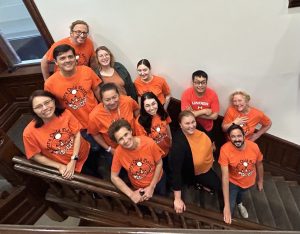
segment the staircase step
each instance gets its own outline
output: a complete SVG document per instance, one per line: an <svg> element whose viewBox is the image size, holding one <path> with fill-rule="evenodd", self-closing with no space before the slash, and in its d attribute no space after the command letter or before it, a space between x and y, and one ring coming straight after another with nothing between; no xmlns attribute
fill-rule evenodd
<svg viewBox="0 0 300 234"><path fill-rule="evenodd" d="M255 208L258 220L259 220L259 224L260 223L267 226L276 227L276 226L272 212L269 206L268 201L264 192L264 191L259 192L256 186L253 186L250 190L251 195Z"/></svg>
<svg viewBox="0 0 300 234"><path fill-rule="evenodd" d="M264 179L264 191L266 195L270 207L277 227L283 230L292 230L292 226L290 222L283 203L281 199L280 195L277 189L277 187L272 178L272 176L266 176L265 174Z"/></svg>
<svg viewBox="0 0 300 234"><path fill-rule="evenodd" d="M289 184L283 181L276 181L276 185L284 205L291 224L294 230L300 230L300 212L297 206L291 191L289 188Z"/></svg>
<svg viewBox="0 0 300 234"><path fill-rule="evenodd" d="M244 195L243 199L243 203L247 209L249 217L248 220L254 222L259 223L259 220L258 220L255 208L250 191L249 190L245 192Z"/></svg>
<svg viewBox="0 0 300 234"><path fill-rule="evenodd" d="M299 185L295 186L296 185L290 185L289 187L292 193L294 199L296 203L299 210L300 210L300 187Z"/></svg>

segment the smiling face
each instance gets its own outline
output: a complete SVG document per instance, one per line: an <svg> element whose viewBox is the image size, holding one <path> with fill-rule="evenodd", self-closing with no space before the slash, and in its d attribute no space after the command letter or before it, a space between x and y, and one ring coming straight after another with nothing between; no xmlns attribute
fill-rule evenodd
<svg viewBox="0 0 300 234"><path fill-rule="evenodd" d="M116 141L116 142L124 148L127 149L134 149L136 144L135 145L134 138L132 135L132 131L127 129L126 127L123 127L114 133L114 134Z"/></svg>
<svg viewBox="0 0 300 234"><path fill-rule="evenodd" d="M182 118L179 124L184 134L191 135L195 132L196 127L196 123L197 124L194 116L190 115L186 116L182 117Z"/></svg>
<svg viewBox="0 0 300 234"><path fill-rule="evenodd" d="M145 99L144 102L144 108L147 113L153 116L156 115L158 109L158 105L157 101L153 98L149 99Z"/></svg>
<svg viewBox="0 0 300 234"><path fill-rule="evenodd" d="M61 53L57 56L55 62L58 67L59 67L61 72L64 73L70 73L75 72L76 63L76 59L74 54L73 54L72 50L69 50L69 51Z"/></svg>
<svg viewBox="0 0 300 234"><path fill-rule="evenodd" d="M35 114L43 120L43 122L47 122L53 118L54 116L55 118L55 101L49 97L45 96L36 96L38 97L34 97L32 101L32 107Z"/></svg>
<svg viewBox="0 0 300 234"><path fill-rule="evenodd" d="M148 67L143 64L142 64L138 66L137 69L138 75L141 77L142 81L149 81L151 78L151 71Z"/></svg>
<svg viewBox="0 0 300 234"><path fill-rule="evenodd" d="M88 29L86 25L82 24L76 24L70 34L70 36L72 40L75 44L84 44L87 38L88 34Z"/></svg>
<svg viewBox="0 0 300 234"><path fill-rule="evenodd" d="M200 77L196 76L193 81L193 85L195 92L199 95L203 95L205 93L207 85L207 79L203 77Z"/></svg>
<svg viewBox="0 0 300 234"><path fill-rule="evenodd" d="M110 52L108 52L105 50L99 50L97 53L97 59L99 63L102 66L100 67L105 67L110 66L111 61L111 57L109 53Z"/></svg>
<svg viewBox="0 0 300 234"><path fill-rule="evenodd" d="M112 111L116 110L119 106L119 94L115 91L117 90L111 89L113 90L108 90L103 92L102 96L102 100L103 104L108 110Z"/></svg>
<svg viewBox="0 0 300 234"><path fill-rule="evenodd" d="M243 147L245 142L245 137L240 129L235 129L230 132L229 137L231 142L235 147L239 149Z"/></svg>
<svg viewBox="0 0 300 234"><path fill-rule="evenodd" d="M249 105L248 101L247 101L245 96L241 94L237 94L233 96L232 100L232 104L235 109L240 112L246 113L248 111Z"/></svg>

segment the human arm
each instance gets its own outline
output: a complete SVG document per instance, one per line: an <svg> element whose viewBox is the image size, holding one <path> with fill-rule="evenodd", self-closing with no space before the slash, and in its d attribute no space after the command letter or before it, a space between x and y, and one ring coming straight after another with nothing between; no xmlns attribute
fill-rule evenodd
<svg viewBox="0 0 300 234"><path fill-rule="evenodd" d="M93 92L95 96L99 103L100 101L101 103L100 92L100 85L97 85L94 89L93 87Z"/></svg>
<svg viewBox="0 0 300 234"><path fill-rule="evenodd" d="M41 62L41 69L44 80L45 81L49 78L50 74L49 70L49 66L46 54L45 54L42 59Z"/></svg>
<svg viewBox="0 0 300 234"><path fill-rule="evenodd" d="M267 125L261 127L257 132L253 133L249 139L249 140L254 141L256 141L258 138L269 130L272 124L271 120L270 123Z"/></svg>
<svg viewBox="0 0 300 234"><path fill-rule="evenodd" d="M225 121L223 121L222 126L223 131L226 132L229 127L234 124L236 125L240 125L240 126L247 123L248 119L248 117L246 116L241 116L243 117L238 116L238 117L233 120L234 121L226 122L225 124Z"/></svg>
<svg viewBox="0 0 300 234"><path fill-rule="evenodd" d="M167 110L168 108L168 106L170 102L171 98L171 94L167 95L165 98L164 109Z"/></svg>
<svg viewBox="0 0 300 234"><path fill-rule="evenodd" d="M142 202L143 200L142 196L140 194L141 188L134 191L128 187L124 181L119 177L119 173L118 173L111 171L111 180L114 185L127 196L135 203Z"/></svg>
<svg viewBox="0 0 300 234"><path fill-rule="evenodd" d="M171 130L169 124L166 126L167 130L167 134L170 140L170 147L172 144L172 135Z"/></svg>
<svg viewBox="0 0 300 234"><path fill-rule="evenodd" d="M263 176L264 172L263 169L263 165L262 161L257 161L256 165L257 175L258 178L257 181L258 190L261 191L263 190Z"/></svg>
<svg viewBox="0 0 300 234"><path fill-rule="evenodd" d="M176 190L178 191L174 191L174 208L177 214L178 213L183 213L186 209L186 208L185 204L181 198L181 190Z"/></svg>
<svg viewBox="0 0 300 234"><path fill-rule="evenodd" d="M64 172L65 174L66 168L67 166L59 162L53 160L39 153L37 154L33 155L31 159L43 165L51 167L59 170L60 174L63 176Z"/></svg>
<svg viewBox="0 0 300 234"><path fill-rule="evenodd" d="M229 177L228 166L222 166L221 164L222 180L222 186L224 202L224 207L223 211L224 221L226 223L231 224L232 221L231 216L230 204L229 197Z"/></svg>
<svg viewBox="0 0 300 234"><path fill-rule="evenodd" d="M144 191L143 200L149 200L153 195L154 190L156 186L156 185L159 181L162 169L163 163L161 158L157 163L156 161L156 166L154 174L152 179L150 185L144 188L143 191Z"/></svg>
<svg viewBox="0 0 300 234"><path fill-rule="evenodd" d="M100 132L99 134L93 135L92 135L95 141L103 148L108 152L110 152L113 156L115 149L106 143L102 135L101 134ZM109 149L110 146L110 151Z"/></svg>

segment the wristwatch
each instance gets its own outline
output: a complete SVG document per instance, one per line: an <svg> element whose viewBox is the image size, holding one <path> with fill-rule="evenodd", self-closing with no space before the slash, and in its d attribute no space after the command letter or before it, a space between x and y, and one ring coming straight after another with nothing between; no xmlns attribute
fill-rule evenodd
<svg viewBox="0 0 300 234"><path fill-rule="evenodd" d="M78 155L75 155L71 156L71 159L77 161L79 159Z"/></svg>

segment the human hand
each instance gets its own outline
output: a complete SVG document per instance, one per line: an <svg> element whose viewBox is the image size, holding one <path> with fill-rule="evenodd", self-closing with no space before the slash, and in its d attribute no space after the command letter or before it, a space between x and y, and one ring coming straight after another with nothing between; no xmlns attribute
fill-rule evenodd
<svg viewBox="0 0 300 234"><path fill-rule="evenodd" d="M110 154L111 153L113 156L115 152L115 148L111 148Z"/></svg>
<svg viewBox="0 0 300 234"><path fill-rule="evenodd" d="M258 181L257 184L258 190L261 191L263 190L263 181Z"/></svg>
<svg viewBox="0 0 300 234"><path fill-rule="evenodd" d="M76 162L75 160L71 160L66 166L66 168L63 174L62 175L63 178L68 179L72 179L72 176L73 178L75 168Z"/></svg>
<svg viewBox="0 0 300 234"><path fill-rule="evenodd" d="M207 115L208 116L212 114L212 112L213 114L212 109L208 108L209 109L204 109L202 110L204 115Z"/></svg>
<svg viewBox="0 0 300 234"><path fill-rule="evenodd" d="M226 206L225 206L223 211L224 221L225 223L230 224L231 224L232 220L231 218L231 214L230 207Z"/></svg>
<svg viewBox="0 0 300 234"><path fill-rule="evenodd" d="M145 187L142 191L144 192L143 196L143 200L148 200L153 196L154 190L155 188L151 186L147 186L149 187Z"/></svg>
<svg viewBox="0 0 300 234"><path fill-rule="evenodd" d="M141 196L141 192L143 192L143 189L139 188L141 189L138 189L132 192L129 197L134 203L142 202L143 201L143 197Z"/></svg>
<svg viewBox="0 0 300 234"><path fill-rule="evenodd" d="M175 197L174 202L174 208L177 214L178 213L183 213L186 209L186 207L182 199L178 198L176 199Z"/></svg>
<svg viewBox="0 0 300 234"><path fill-rule="evenodd" d="M237 117L233 122L234 124L239 125L243 125L247 123L248 119L248 117L247 116L243 116L241 117Z"/></svg>

